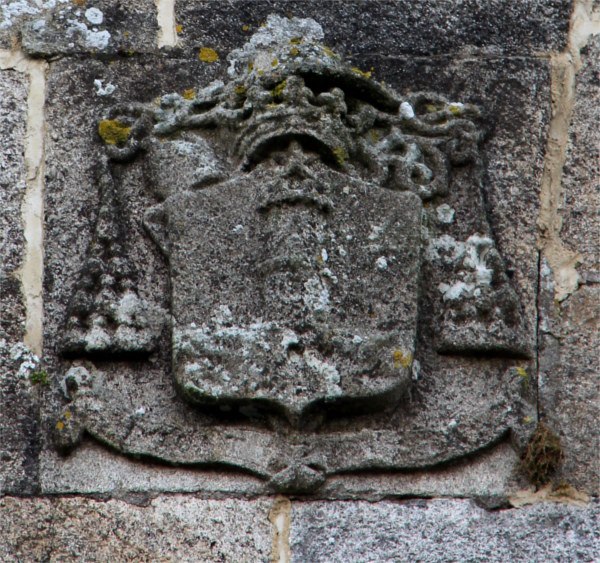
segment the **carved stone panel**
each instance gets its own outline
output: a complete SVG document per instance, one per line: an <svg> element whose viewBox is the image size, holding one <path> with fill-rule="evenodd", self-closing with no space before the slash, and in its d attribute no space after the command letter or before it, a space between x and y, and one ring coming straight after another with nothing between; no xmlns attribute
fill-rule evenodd
<svg viewBox="0 0 600 563"><path fill-rule="evenodd" d="M320 42L324 34L315 20L271 16L243 47L229 54L229 77L181 95L168 93L157 100L111 107L97 124L102 150L95 168L100 193L94 239L66 310L63 344L65 406L55 422L54 443L64 452L76 447L85 433L123 454L194 466L224 464L258 475L278 491L315 491L329 475L353 471L423 469L476 453L510 437L518 450L535 427L535 394L521 365L532 355L533 335L488 221L482 190L486 177L481 108L431 93L399 94L348 64ZM140 244L159 249L165 266L159 272L169 295L141 295L142 265L131 260L130 225L136 222L146 235ZM126 182L128 168L143 168L145 195L133 203ZM134 218L129 207L144 205L143 218Z"/></svg>

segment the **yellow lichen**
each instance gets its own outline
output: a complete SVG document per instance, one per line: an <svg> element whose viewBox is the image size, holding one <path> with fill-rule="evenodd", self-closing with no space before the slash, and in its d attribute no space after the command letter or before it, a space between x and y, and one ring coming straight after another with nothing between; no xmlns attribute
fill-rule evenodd
<svg viewBox="0 0 600 563"><path fill-rule="evenodd" d="M187 100L191 100L195 98L195 93L194 89L186 89L184 92L184 98Z"/></svg>
<svg viewBox="0 0 600 563"><path fill-rule="evenodd" d="M236 85L234 89L236 95L241 96L245 95L246 91L246 87L242 85Z"/></svg>
<svg viewBox="0 0 600 563"><path fill-rule="evenodd" d="M72 415L71 414L68 410L66 413L65 411L65 417L66 419L70 419Z"/></svg>
<svg viewBox="0 0 600 563"><path fill-rule="evenodd" d="M273 98L278 98L281 96L286 85L286 81L284 79L283 81L276 85L270 92Z"/></svg>
<svg viewBox="0 0 600 563"><path fill-rule="evenodd" d="M294 47L290 51L290 55L295 56L297 56L299 53L299 49Z"/></svg>
<svg viewBox="0 0 600 563"><path fill-rule="evenodd" d="M274 59L271 63L271 66L274 67L278 65L278 59Z"/></svg>
<svg viewBox="0 0 600 563"><path fill-rule="evenodd" d="M335 155L336 160L340 166L343 166L344 162L347 160L348 156L346 152L343 147L339 147L333 150L334 157Z"/></svg>
<svg viewBox="0 0 600 563"><path fill-rule="evenodd" d="M85 5L86 1L87 0L73 0L73 4L79 7L83 7Z"/></svg>
<svg viewBox="0 0 600 563"><path fill-rule="evenodd" d="M529 375L524 368L518 366L517 371L518 375L522 378L523 387L525 391L529 389Z"/></svg>
<svg viewBox="0 0 600 563"><path fill-rule="evenodd" d="M379 139L379 131L375 129L372 129L370 132L370 136L373 143L377 143Z"/></svg>
<svg viewBox="0 0 600 563"><path fill-rule="evenodd" d="M98 130L99 134L105 143L112 145L119 144L124 144L127 140L131 128L118 120L103 120L99 123Z"/></svg>
<svg viewBox="0 0 600 563"><path fill-rule="evenodd" d="M252 60L250 63L249 61L248 67L248 71L251 72L254 68L254 64Z"/></svg>
<svg viewBox="0 0 600 563"><path fill-rule="evenodd" d="M370 78L371 76L371 71L364 72L356 67L352 67L351 69L354 73L366 78Z"/></svg>
<svg viewBox="0 0 600 563"><path fill-rule="evenodd" d="M249 26L248 24L244 24L242 27L243 32L244 31L248 31L249 30Z"/></svg>
<svg viewBox="0 0 600 563"><path fill-rule="evenodd" d="M181 25L177 25L175 29L176 29L176 33L181 33L183 30L183 26Z"/></svg>
<svg viewBox="0 0 600 563"><path fill-rule="evenodd" d="M407 368L411 365L412 359L412 355L409 353L404 353L400 350L394 350L393 355L393 363L395 368L397 369L401 367Z"/></svg>
<svg viewBox="0 0 600 563"><path fill-rule="evenodd" d="M321 47L325 54L330 57L337 57L336 53L330 48L324 45L321 45Z"/></svg>
<svg viewBox="0 0 600 563"><path fill-rule="evenodd" d="M56 427L58 430L62 430L64 427L64 423L62 421L58 421L60 422L57 422Z"/></svg>
<svg viewBox="0 0 600 563"><path fill-rule="evenodd" d="M200 51L198 57L203 62L209 63L213 63L219 60L219 57L217 53L214 49L206 47L202 47Z"/></svg>
<svg viewBox="0 0 600 563"><path fill-rule="evenodd" d="M453 115L457 116L461 114L462 112L462 108L456 105L450 105L449 104L448 109Z"/></svg>
<svg viewBox="0 0 600 563"><path fill-rule="evenodd" d="M266 23L265 22L261 22L260 25L260 27L266 27Z"/></svg>
<svg viewBox="0 0 600 563"><path fill-rule="evenodd" d="M294 45L298 45L302 43L302 39L299 37L292 37L289 42L289 44Z"/></svg>

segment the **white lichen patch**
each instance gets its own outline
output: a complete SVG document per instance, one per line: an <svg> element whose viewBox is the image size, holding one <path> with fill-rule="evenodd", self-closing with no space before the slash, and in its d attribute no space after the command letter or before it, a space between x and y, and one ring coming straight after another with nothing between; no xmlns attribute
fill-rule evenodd
<svg viewBox="0 0 600 563"><path fill-rule="evenodd" d="M388 269L388 262L386 258L382 256L378 257L375 264L377 269L381 271L384 271Z"/></svg>
<svg viewBox="0 0 600 563"><path fill-rule="evenodd" d="M441 223L447 224L451 224L454 220L455 210L447 204L442 204L436 208L437 220Z"/></svg>
<svg viewBox="0 0 600 563"><path fill-rule="evenodd" d="M231 52L228 57L229 65L228 72L231 77L250 72L266 72L285 60L294 56L292 50L301 48L304 55L307 48L316 57L324 58L322 49L318 44L324 37L323 29L317 22L311 19L288 18L272 14L268 18L265 24L258 29L244 46Z"/></svg>
<svg viewBox="0 0 600 563"><path fill-rule="evenodd" d="M88 24L72 19L68 19L67 22L69 26L66 31L67 37L72 38L79 34L83 39L85 47L92 50L102 50L107 47L111 36L107 30L90 30L87 25Z"/></svg>
<svg viewBox="0 0 600 563"><path fill-rule="evenodd" d="M468 238L466 242L458 241L448 235L430 240L425 256L430 261L441 260L447 264L452 264L456 266L456 278L447 283L440 283L438 289L443 295L444 301L451 301L464 298L480 297L482 288L491 284L493 272L486 262L486 256L493 247L493 241L488 237L475 234Z"/></svg>
<svg viewBox="0 0 600 563"><path fill-rule="evenodd" d="M312 277L304 283L305 292L303 294L303 300L305 305L316 313L325 313L329 311L330 305L330 294L327 287L319 277Z"/></svg>
<svg viewBox="0 0 600 563"><path fill-rule="evenodd" d="M409 103L405 101L400 104L399 112L400 116L405 118L407 119L411 119L415 117L414 109L412 107Z"/></svg>
<svg viewBox="0 0 600 563"><path fill-rule="evenodd" d="M94 86L96 89L96 95L101 96L109 96L113 94L116 89L116 86L109 82L105 87L103 84L104 80L96 79L94 81Z"/></svg>
<svg viewBox="0 0 600 563"><path fill-rule="evenodd" d="M17 375L18 378L28 378L31 373L39 366L39 359L27 346L22 343L14 344L9 351L9 356L12 361L19 364ZM0 350L6 346L6 341L3 339L0 343Z"/></svg>
<svg viewBox="0 0 600 563"><path fill-rule="evenodd" d="M103 22L103 14L98 8L92 7L85 11L85 17L91 24L98 25Z"/></svg>
<svg viewBox="0 0 600 563"><path fill-rule="evenodd" d="M93 383L94 379L88 370L82 366L72 366L67 372L59 384L65 398L69 399L73 399L72 394L83 387L90 387Z"/></svg>
<svg viewBox="0 0 600 563"><path fill-rule="evenodd" d="M16 0L16 1L4 3L0 8L2 18L0 22L0 29L6 29L12 26L19 17L26 15L36 15L41 14L48 10L54 9L57 5L64 4L69 4L72 0L49 0L45 1L39 0Z"/></svg>
<svg viewBox="0 0 600 563"><path fill-rule="evenodd" d="M368 236L368 240L373 241L374 241L380 238L381 234L383 231L383 227L378 225L371 225L371 230Z"/></svg>
<svg viewBox="0 0 600 563"><path fill-rule="evenodd" d="M305 352L303 356L308 367L316 372L321 380L325 382L326 393L330 396L337 396L342 394L342 390L340 386L341 378L340 374L335 366L321 360L311 353Z"/></svg>

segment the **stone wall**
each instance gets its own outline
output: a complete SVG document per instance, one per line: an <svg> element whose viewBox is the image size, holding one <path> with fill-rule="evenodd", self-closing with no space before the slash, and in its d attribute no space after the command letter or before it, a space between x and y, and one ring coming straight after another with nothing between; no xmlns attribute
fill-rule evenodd
<svg viewBox="0 0 600 563"><path fill-rule="evenodd" d="M594 0L453 0L184 2L179 0L0 0L0 561L596 561L600 555L600 341L600 4ZM327 218L326 244L363 238L367 249L382 237L373 271L361 265L362 256L336 270L347 250L318 250L299 312L278 285L258 314L252 307L251 274L238 260L269 254L275 235L239 245L235 238L253 219L246 207L286 209L299 201ZM191 371L210 337L264 363L272 372L213 380L210 390ZM384 366L347 384L339 372L371 358L364 342L375 329L388 330L398 316L401 328ZM177 329L183 317L222 293L255 321L244 329L232 324L229 305L201 328ZM337 317L327 308L347 279L366 280L354 301ZM259 199L274 177L291 190L284 201ZM305 333L267 332L297 314L305 317ZM207 222L183 230L191 200ZM293 191L313 181L325 184L322 193ZM398 228L374 227L373 219L387 214ZM285 359L269 353L276 340L286 342ZM344 198L350 194L363 205L357 214ZM330 291L310 289L327 277ZM351 327L346 316L364 310ZM295 381L295 391L273 365ZM345 221L330 219L344 209ZM122 308L110 309L114 295Z"/></svg>

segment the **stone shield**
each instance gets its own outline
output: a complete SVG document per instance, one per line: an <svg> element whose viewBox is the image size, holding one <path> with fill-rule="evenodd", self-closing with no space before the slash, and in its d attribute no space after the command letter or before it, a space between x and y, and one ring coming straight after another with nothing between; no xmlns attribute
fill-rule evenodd
<svg viewBox="0 0 600 563"><path fill-rule="evenodd" d="M190 402L207 405L271 408L298 424L302 417L327 404L327 410L380 408L399 399L409 382L416 335L420 241L421 199L410 192L395 192L322 167L308 178L289 177L259 169L203 189L178 191L148 213L147 222L152 233L162 232L161 245L169 259L172 288L173 374L180 389Z"/></svg>

